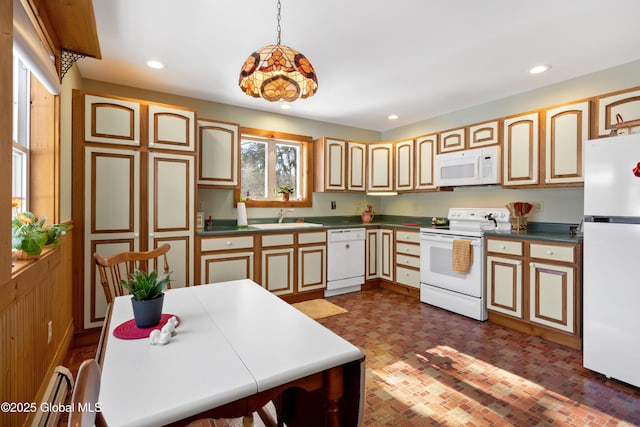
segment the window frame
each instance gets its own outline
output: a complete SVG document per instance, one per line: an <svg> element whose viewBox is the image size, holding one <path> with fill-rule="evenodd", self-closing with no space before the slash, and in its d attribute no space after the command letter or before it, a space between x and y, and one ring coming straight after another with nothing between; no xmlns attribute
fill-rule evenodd
<svg viewBox="0 0 640 427"><path fill-rule="evenodd" d="M244 127L240 127L240 145L244 139L259 141L271 141L284 144L292 142L300 144L301 148L300 159L301 163L299 167L301 184L300 193L300 200L273 200L243 199L247 207L273 207L277 208L288 207L312 207L313 171L312 152L313 144L312 137L308 136ZM242 162L240 165L240 183L234 193L234 207L237 207L241 194L241 178Z"/></svg>

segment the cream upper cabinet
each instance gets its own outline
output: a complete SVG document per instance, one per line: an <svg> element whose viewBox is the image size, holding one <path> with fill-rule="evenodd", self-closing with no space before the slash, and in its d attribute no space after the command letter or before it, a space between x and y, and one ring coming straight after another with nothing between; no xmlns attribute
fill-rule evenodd
<svg viewBox="0 0 640 427"><path fill-rule="evenodd" d="M399 141L395 143L395 189L398 191L410 191L414 189L414 139L408 139L410 140Z"/></svg>
<svg viewBox="0 0 640 427"><path fill-rule="evenodd" d="M367 185L368 191L374 192L379 191L394 191L393 174L393 149L394 147L392 143L373 143L368 145L368 181Z"/></svg>
<svg viewBox="0 0 640 427"><path fill-rule="evenodd" d="M148 140L150 148L184 151L195 151L195 112L191 110L152 104L148 106L149 132Z"/></svg>
<svg viewBox="0 0 640 427"><path fill-rule="evenodd" d="M367 161L367 144L349 141L347 144L347 166L346 170L347 184L347 190L352 191L358 191L362 192L366 191Z"/></svg>
<svg viewBox="0 0 640 427"><path fill-rule="evenodd" d="M439 143L439 148L438 152L443 153L453 151L462 150L466 148L466 133L465 128L454 129L440 132Z"/></svg>
<svg viewBox="0 0 640 427"><path fill-rule="evenodd" d="M585 141L589 138L589 101L573 104L546 110L545 161L545 184L568 183L583 182L583 149Z"/></svg>
<svg viewBox="0 0 640 427"><path fill-rule="evenodd" d="M539 112L512 117L504 120L503 135L503 186L531 185L538 184L539 180Z"/></svg>
<svg viewBox="0 0 640 427"><path fill-rule="evenodd" d="M430 135L421 136L415 139L415 155L416 159L415 180L415 189L418 190L434 189L436 188L434 176L435 164L435 155L438 142L438 134L432 134Z"/></svg>
<svg viewBox="0 0 640 427"><path fill-rule="evenodd" d="M239 184L240 154L239 125L232 123L227 123L203 119L198 119L198 176L197 181L198 185L231 188L236 188Z"/></svg>
<svg viewBox="0 0 640 427"><path fill-rule="evenodd" d="M637 89L604 95L596 98L595 102L596 114L597 118L594 133L594 137L599 137L608 136L615 127L614 126L617 122L616 116L619 114L625 122L640 120L640 90Z"/></svg>
<svg viewBox="0 0 640 427"><path fill-rule="evenodd" d="M346 154L347 146L347 141L324 137L314 141L314 160L315 170L314 191L318 192L331 191L342 191L346 190L346 184L345 180L346 174L346 162L347 158Z"/></svg>
<svg viewBox="0 0 640 427"><path fill-rule="evenodd" d="M499 121L492 121L474 125L468 127L468 149L478 148L483 146L494 145L500 143Z"/></svg>
<svg viewBox="0 0 640 427"><path fill-rule="evenodd" d="M84 141L89 142L134 146L141 146L140 135L140 118L141 105L137 101L91 95L85 95L84 100Z"/></svg>

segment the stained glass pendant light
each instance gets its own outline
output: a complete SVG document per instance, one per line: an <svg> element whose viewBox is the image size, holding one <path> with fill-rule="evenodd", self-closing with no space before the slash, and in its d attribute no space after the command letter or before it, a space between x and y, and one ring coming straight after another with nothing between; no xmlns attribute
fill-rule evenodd
<svg viewBox="0 0 640 427"><path fill-rule="evenodd" d="M306 57L294 49L280 44L281 38L280 14L281 10L280 0L277 1L277 44L266 46L250 55L243 64L240 74L239 86L246 94L257 98L261 97L271 102L280 101L292 102L299 98L306 98L314 95L317 90L317 79L314 68Z"/></svg>

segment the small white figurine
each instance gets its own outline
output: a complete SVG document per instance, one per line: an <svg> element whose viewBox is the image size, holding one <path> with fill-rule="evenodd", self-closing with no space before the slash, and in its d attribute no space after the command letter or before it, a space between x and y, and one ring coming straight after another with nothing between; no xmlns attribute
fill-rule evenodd
<svg viewBox="0 0 640 427"><path fill-rule="evenodd" d="M179 322L175 316L172 316L172 317L168 319L167 323L163 326L162 331L166 331L170 333L171 336L174 336L176 334L175 329L178 325Z"/></svg>
<svg viewBox="0 0 640 427"><path fill-rule="evenodd" d="M164 345L170 342L171 334L167 331L163 331L156 329L152 331L151 332L149 337L150 339L150 343L153 345Z"/></svg>

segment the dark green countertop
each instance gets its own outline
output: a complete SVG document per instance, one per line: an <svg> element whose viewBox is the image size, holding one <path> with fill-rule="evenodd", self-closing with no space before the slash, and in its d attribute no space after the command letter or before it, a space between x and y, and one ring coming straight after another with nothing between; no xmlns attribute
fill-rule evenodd
<svg viewBox="0 0 640 427"><path fill-rule="evenodd" d="M251 223L272 223L274 219L260 219L252 220L248 228L238 229L235 220L221 220L215 221L213 230L209 231L200 230L196 233L200 237L234 234L259 233L276 233L285 231L310 231L322 229L383 227L409 229L418 231L420 227L431 227L431 217L414 217L379 215L369 224L363 224L359 216L304 217L305 222L322 224L322 227L302 228L296 227L295 219L291 218L285 219L284 224L291 224L290 228L285 227L274 230L263 230L252 228ZM485 232L485 235L506 238L517 238L533 240L542 240L577 244L582 243L582 236L571 236L570 228L577 224L551 223L541 223L529 222L527 231L514 233Z"/></svg>

